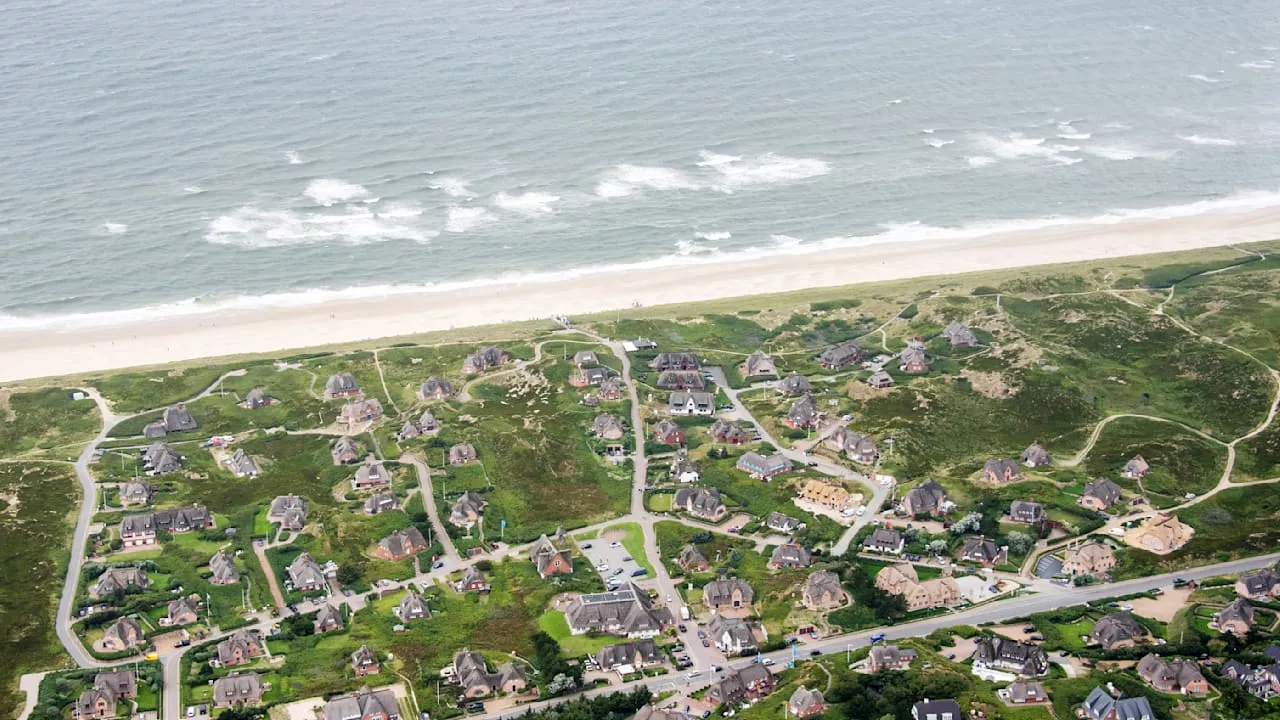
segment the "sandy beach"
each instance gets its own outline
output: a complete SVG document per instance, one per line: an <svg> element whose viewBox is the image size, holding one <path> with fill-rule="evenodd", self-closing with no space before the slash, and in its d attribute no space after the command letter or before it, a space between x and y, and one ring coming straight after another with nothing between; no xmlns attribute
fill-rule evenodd
<svg viewBox="0 0 1280 720"><path fill-rule="evenodd" d="M791 256L778 256L731 263L596 274L557 283L516 284L289 307L181 316L113 326L0 332L0 382L65 375L218 356L271 352L335 343L353 342L454 328L630 308L637 304L650 306L908 278L1179 251L1280 238L1280 208L1245 212L1217 212L1177 219L1132 220L1106 225L1070 225L1042 230L995 234L973 239L884 244Z"/></svg>

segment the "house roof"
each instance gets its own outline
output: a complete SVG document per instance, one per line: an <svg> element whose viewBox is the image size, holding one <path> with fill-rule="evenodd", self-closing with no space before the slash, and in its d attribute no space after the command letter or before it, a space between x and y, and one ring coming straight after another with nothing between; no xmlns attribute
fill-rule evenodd
<svg viewBox="0 0 1280 720"><path fill-rule="evenodd" d="M1020 457L1020 461L1025 464L1031 466L1042 466L1049 465L1051 461L1050 455L1042 446L1037 443L1033 443L1024 450Z"/></svg>
<svg viewBox="0 0 1280 720"><path fill-rule="evenodd" d="M395 493L391 491L383 491L371 495L364 503L364 510L368 513L376 513L395 508L399 505Z"/></svg>
<svg viewBox="0 0 1280 720"><path fill-rule="evenodd" d="M213 696L215 702L229 703L246 702L256 702L261 699L263 692L263 685L261 676L255 672L236 674L216 679L213 685Z"/></svg>
<svg viewBox="0 0 1280 720"><path fill-rule="evenodd" d="M797 519L783 514L779 512L771 512L767 518L765 523L768 528L781 532L792 532L799 528L802 523Z"/></svg>
<svg viewBox="0 0 1280 720"><path fill-rule="evenodd" d="M1105 648L1109 648L1120 642L1136 639L1145 635L1145 629L1127 612L1116 612L1105 616L1096 623L1092 632L1092 638Z"/></svg>
<svg viewBox="0 0 1280 720"><path fill-rule="evenodd" d="M379 541L378 545L392 555L397 557L415 553L426 547L426 541L421 532L414 525L404 529L396 531Z"/></svg>
<svg viewBox="0 0 1280 720"><path fill-rule="evenodd" d="M754 590L747 581L737 578L721 578L707 583L703 589L703 599L708 606L715 607L732 604L735 592L740 594L742 604L751 604L754 599Z"/></svg>
<svg viewBox="0 0 1280 720"><path fill-rule="evenodd" d="M810 392L812 388L810 381L803 375L797 373L793 373L780 380L779 387L783 393L794 395L798 395Z"/></svg>
<svg viewBox="0 0 1280 720"><path fill-rule="evenodd" d="M367 687L356 693L333 698L326 703L323 710L324 720L355 720L368 717L399 717L399 704L392 690L388 688L371 691Z"/></svg>
<svg viewBox="0 0 1280 720"><path fill-rule="evenodd" d="M354 377L351 373L339 373L330 376L326 383L326 393L330 395L335 395L357 391L359 390L359 386Z"/></svg>
<svg viewBox="0 0 1280 720"><path fill-rule="evenodd" d="M239 576L238 571L235 566L234 558L231 554L224 550L220 550L209 560L209 567L212 573L213 579L223 584L227 584L238 580Z"/></svg>
<svg viewBox="0 0 1280 720"><path fill-rule="evenodd" d="M697 514L708 515L716 515L725 508L719 489L714 487L698 487L696 488L680 488L675 494L673 505L679 508L686 509Z"/></svg>
<svg viewBox="0 0 1280 720"><path fill-rule="evenodd" d="M294 559L286 569L287 574L295 586L302 587L324 584L325 580L323 572L319 564L308 553L303 552Z"/></svg>
<svg viewBox="0 0 1280 720"><path fill-rule="evenodd" d="M1045 651L1038 645L1011 640L997 636L986 637L978 641L973 655L975 662L990 663L1000 663L1026 675L1041 675L1048 671L1049 663Z"/></svg>
<svg viewBox="0 0 1280 720"><path fill-rule="evenodd" d="M1120 497L1122 492L1120 486L1111 480L1106 478L1098 478L1084 486L1083 494L1101 501L1104 505L1108 506L1114 504Z"/></svg>
<svg viewBox="0 0 1280 720"><path fill-rule="evenodd" d="M982 536L970 536L965 539L962 552L964 558L990 564L996 562L1003 554L1001 547L993 541Z"/></svg>
<svg viewBox="0 0 1280 720"><path fill-rule="evenodd" d="M1218 616L1218 623L1221 625L1227 622L1242 622L1249 626L1255 625L1255 615L1253 606L1244 598L1237 598L1221 610Z"/></svg>
<svg viewBox="0 0 1280 720"><path fill-rule="evenodd" d="M940 508L946 497L946 491L936 480L930 478L923 483L909 490L904 497L904 504L912 514L934 511Z"/></svg>
<svg viewBox="0 0 1280 720"><path fill-rule="evenodd" d="M942 333L950 342L953 346L958 345L971 345L977 343L977 338L975 333L967 326L957 321L952 321L943 329Z"/></svg>
<svg viewBox="0 0 1280 720"><path fill-rule="evenodd" d="M596 659L599 666L606 669L634 663L638 657L645 664L659 662L666 658L652 639L641 639L636 641L605 646L596 654Z"/></svg>
<svg viewBox="0 0 1280 720"><path fill-rule="evenodd" d="M803 713L815 708L824 706L825 700L822 692L816 689L808 689L802 686L795 690L787 702L792 713Z"/></svg>
<svg viewBox="0 0 1280 720"><path fill-rule="evenodd" d="M903 538L900 532L894 529L882 527L877 527L872 533L864 542L864 547L878 547L897 548L903 545Z"/></svg>
<svg viewBox="0 0 1280 720"><path fill-rule="evenodd" d="M1130 698L1114 698L1100 687L1095 687L1090 693L1083 704L1087 716L1094 720L1104 720L1114 714L1115 720L1155 720L1156 717L1146 697L1141 696Z"/></svg>
<svg viewBox="0 0 1280 720"><path fill-rule="evenodd" d="M682 566L687 566L695 564L703 564L707 563L707 558L694 544L687 544L681 548L676 561Z"/></svg>
<svg viewBox="0 0 1280 720"><path fill-rule="evenodd" d="M1039 520L1045 517L1044 507L1040 503L1032 501L1015 500L1011 503L1010 510L1011 516L1015 519L1026 519Z"/></svg>
<svg viewBox="0 0 1280 720"><path fill-rule="evenodd" d="M838 596L843 594L843 588L838 577L833 573L822 569L809 574L806 580L803 594L805 598L818 598L828 595Z"/></svg>
<svg viewBox="0 0 1280 720"><path fill-rule="evenodd" d="M812 563L812 554L808 549L800 545L792 543L786 543L775 548L771 555L770 562L776 564L782 564L806 567Z"/></svg>

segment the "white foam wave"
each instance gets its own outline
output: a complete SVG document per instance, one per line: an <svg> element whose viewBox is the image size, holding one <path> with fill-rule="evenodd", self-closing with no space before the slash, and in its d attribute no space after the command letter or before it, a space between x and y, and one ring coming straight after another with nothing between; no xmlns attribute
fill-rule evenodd
<svg viewBox="0 0 1280 720"><path fill-rule="evenodd" d="M191 185L183 187L183 192L187 194L200 194L206 191L200 186L196 185Z"/></svg>
<svg viewBox="0 0 1280 720"><path fill-rule="evenodd" d="M713 153L705 150L699 154L704 159L696 164L700 167L715 167L741 161L743 156L737 156Z"/></svg>
<svg viewBox="0 0 1280 720"><path fill-rule="evenodd" d="M1200 74L1191 74L1186 76L1188 79L1192 79L1204 83L1215 84L1221 82L1221 78L1215 78Z"/></svg>
<svg viewBox="0 0 1280 720"><path fill-rule="evenodd" d="M1273 69L1275 66L1275 60L1266 59L1268 60L1251 61L1240 63L1239 67L1246 69Z"/></svg>
<svg viewBox="0 0 1280 720"><path fill-rule="evenodd" d="M969 156L965 158L969 166L973 168L980 168L989 166L999 162L994 158L986 156Z"/></svg>
<svg viewBox="0 0 1280 720"><path fill-rule="evenodd" d="M989 154L1000 159L1013 160L1031 158L1054 158L1064 152L1072 152L1080 150L1075 146L1048 143L1046 138L1038 137L1030 137L1014 132L1004 138L988 135L979 135L976 139L977 145Z"/></svg>
<svg viewBox="0 0 1280 720"><path fill-rule="evenodd" d="M732 233L725 231L711 231L707 232L698 232L694 234L696 238L713 242L717 242L727 240L732 237Z"/></svg>
<svg viewBox="0 0 1280 720"><path fill-rule="evenodd" d="M680 170L663 167L624 164L619 165L607 172L597 185L596 194L600 197L609 199L629 196L645 190L669 191L674 190L693 190L700 189L701 185Z"/></svg>
<svg viewBox="0 0 1280 720"><path fill-rule="evenodd" d="M703 244L688 240L680 240L675 243L677 249L676 255L682 257L686 257L699 254L716 253L719 251L718 247Z"/></svg>
<svg viewBox="0 0 1280 720"><path fill-rule="evenodd" d="M1113 225L1136 220L1174 219L1210 214L1233 214L1280 207L1280 190L1240 192L1223 198L1181 205L1136 209L1120 209L1089 217L1067 216L995 221L948 228L915 223L885 224L877 234L828 238L810 243L786 235L773 235L771 245L727 253L708 252L685 255L674 254L640 261L536 273L508 273L490 277L429 284L360 286L338 289L315 289L276 294L197 298L147 307L68 315L24 316L0 315L0 330L33 330L104 326L153 321L162 318L284 307L299 307L346 300L393 297L410 294L455 292L478 287L563 283L577 278L605 274L623 275L650 269L757 259L777 256L820 253L832 249L866 246L876 244L924 241L961 241L995 234L1076 225Z"/></svg>
<svg viewBox="0 0 1280 720"><path fill-rule="evenodd" d="M398 220L418 217L423 214L423 210L415 205L407 204L391 204L378 210L376 214L378 218L392 220Z"/></svg>
<svg viewBox="0 0 1280 720"><path fill-rule="evenodd" d="M1227 138L1214 137L1195 135L1184 136L1180 135L1179 139L1192 144L1207 146L1234 146L1237 144L1234 140Z"/></svg>
<svg viewBox="0 0 1280 720"><path fill-rule="evenodd" d="M954 144L955 140L943 140L929 139L924 141L925 143L935 148L940 148L944 147L948 145Z"/></svg>
<svg viewBox="0 0 1280 720"><path fill-rule="evenodd" d="M925 134L933 134L937 130L933 128L924 128L920 131Z"/></svg>
<svg viewBox="0 0 1280 720"><path fill-rule="evenodd" d="M440 190L451 197L462 198L473 198L477 195L469 189L467 181L458 178L448 177L440 178L438 182L429 186L431 189Z"/></svg>
<svg viewBox="0 0 1280 720"><path fill-rule="evenodd" d="M103 225L103 230L109 234L123 234L127 232L129 228L127 224L112 222L105 222Z"/></svg>
<svg viewBox="0 0 1280 720"><path fill-rule="evenodd" d="M415 226L407 221L417 216L408 208L389 208L389 212L375 213L363 206L351 206L346 212L334 213L281 210L270 211L248 206L218 217L211 222L204 238L208 243L253 249L315 244L335 242L350 245L360 245L398 240L425 243L438 233Z"/></svg>
<svg viewBox="0 0 1280 720"><path fill-rule="evenodd" d="M1138 159L1168 160L1176 153L1172 151L1162 151L1152 150L1131 145L1117 145L1111 146L1099 145L1085 147L1085 152L1098 157L1113 160L1124 161Z"/></svg>
<svg viewBox="0 0 1280 720"><path fill-rule="evenodd" d="M831 166L826 161L810 158L797 158L768 153L749 159L717 155L702 150L703 163L716 171L721 177L713 184L716 190L731 192L742 187L765 184L790 183L828 174Z"/></svg>
<svg viewBox="0 0 1280 720"><path fill-rule="evenodd" d="M444 228L446 232L457 233L465 233L496 220L496 216L486 208L480 207L470 207L450 206L447 212L447 219Z"/></svg>
<svg viewBox="0 0 1280 720"><path fill-rule="evenodd" d="M327 207L338 204L364 200L370 197L369 191L363 186L338 179L326 178L312 180L303 193L317 204Z"/></svg>
<svg viewBox="0 0 1280 720"><path fill-rule="evenodd" d="M299 152L291 150L285 153L285 157L288 163L292 165L299 165L307 163L302 157Z"/></svg>
<svg viewBox="0 0 1280 720"><path fill-rule="evenodd" d="M530 192L514 195L502 192L493 197L493 205L503 210L528 216L554 214L555 210L553 205L560 201L561 197L546 193Z"/></svg>
<svg viewBox="0 0 1280 720"><path fill-rule="evenodd" d="M1071 132L1069 133L1060 133L1056 136L1062 139L1077 140L1087 140L1092 138L1092 133L1076 132Z"/></svg>

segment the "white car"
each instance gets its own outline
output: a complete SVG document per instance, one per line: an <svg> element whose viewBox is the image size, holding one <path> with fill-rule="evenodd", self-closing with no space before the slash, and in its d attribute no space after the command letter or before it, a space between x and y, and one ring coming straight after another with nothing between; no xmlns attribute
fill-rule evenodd
<svg viewBox="0 0 1280 720"><path fill-rule="evenodd" d="M608 571L609 567L608 563L601 563L596 566L596 570L602 573Z"/></svg>
<svg viewBox="0 0 1280 720"><path fill-rule="evenodd" d="M866 506L860 506L855 514L860 517L866 514Z"/></svg>
<svg viewBox="0 0 1280 720"><path fill-rule="evenodd" d="M775 661L773 659L769 658L765 658L761 661L763 665L768 666L773 665Z"/></svg>
<svg viewBox="0 0 1280 720"><path fill-rule="evenodd" d="M610 543L610 547L612 548L616 548L621 546L621 543L617 541L614 541Z"/></svg>

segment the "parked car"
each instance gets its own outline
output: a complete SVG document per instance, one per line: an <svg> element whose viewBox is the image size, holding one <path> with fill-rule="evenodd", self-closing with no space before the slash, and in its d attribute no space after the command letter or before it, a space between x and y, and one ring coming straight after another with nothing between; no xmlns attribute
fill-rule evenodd
<svg viewBox="0 0 1280 720"><path fill-rule="evenodd" d="M817 649L813 649L809 653L811 657L817 657L821 655L821 651Z"/></svg>
<svg viewBox="0 0 1280 720"><path fill-rule="evenodd" d="M647 570L644 568L638 568L632 572L630 577L641 577L647 575Z"/></svg>
<svg viewBox="0 0 1280 720"><path fill-rule="evenodd" d="M580 546L581 549L590 549L594 546L590 543L582 543Z"/></svg>
<svg viewBox="0 0 1280 720"><path fill-rule="evenodd" d="M702 642L702 646L705 648L709 648L711 644L709 640L710 639L703 638L701 642Z"/></svg>
<svg viewBox="0 0 1280 720"><path fill-rule="evenodd" d="M687 627L685 624L681 623L682 624L678 624L678 631L681 633L687 632Z"/></svg>
<svg viewBox="0 0 1280 720"><path fill-rule="evenodd" d="M697 630L697 636L701 639L705 639L706 635L705 631L701 630Z"/></svg>
<svg viewBox="0 0 1280 720"><path fill-rule="evenodd" d="M621 543L617 541L613 541L612 543L611 541L609 547L614 548L621 547Z"/></svg>

